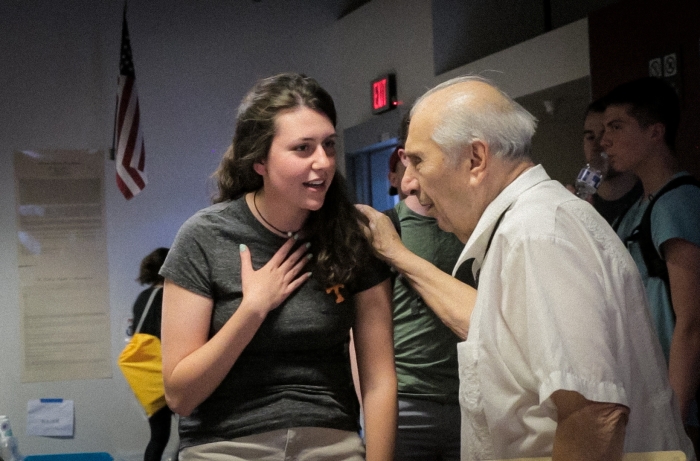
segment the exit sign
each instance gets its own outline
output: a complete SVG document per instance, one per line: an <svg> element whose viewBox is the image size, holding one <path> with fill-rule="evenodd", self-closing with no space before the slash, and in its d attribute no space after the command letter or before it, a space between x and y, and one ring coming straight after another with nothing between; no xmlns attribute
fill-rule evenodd
<svg viewBox="0 0 700 461"><path fill-rule="evenodd" d="M371 85L372 107L372 112L375 114L381 113L396 108L397 105L396 94L395 74L388 74L372 81Z"/></svg>

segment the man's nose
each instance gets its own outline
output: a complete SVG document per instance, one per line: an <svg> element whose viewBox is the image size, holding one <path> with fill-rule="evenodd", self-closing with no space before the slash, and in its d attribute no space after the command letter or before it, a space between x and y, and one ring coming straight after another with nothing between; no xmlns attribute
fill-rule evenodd
<svg viewBox="0 0 700 461"><path fill-rule="evenodd" d="M602 147L603 133L600 134L600 135L595 138L593 145L593 149L597 152L595 153L599 153L605 149Z"/></svg>
<svg viewBox="0 0 700 461"><path fill-rule="evenodd" d="M414 170L413 166L409 164L406 168L401 183L401 188L403 192L407 195L417 195L419 190L419 184L417 179L414 174Z"/></svg>

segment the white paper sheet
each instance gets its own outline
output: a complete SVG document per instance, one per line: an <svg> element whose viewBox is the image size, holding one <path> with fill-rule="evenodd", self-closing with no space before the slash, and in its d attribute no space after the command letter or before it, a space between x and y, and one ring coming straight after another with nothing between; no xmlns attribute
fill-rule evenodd
<svg viewBox="0 0 700 461"><path fill-rule="evenodd" d="M28 401L27 408L27 434L37 436L55 436L72 437L74 434L74 402L71 400L55 399L39 399Z"/></svg>
<svg viewBox="0 0 700 461"><path fill-rule="evenodd" d="M18 235L19 276L21 289L22 381L27 382L108 378L112 376L106 236L104 221L104 153L85 151L24 151L15 153L14 162Z"/></svg>

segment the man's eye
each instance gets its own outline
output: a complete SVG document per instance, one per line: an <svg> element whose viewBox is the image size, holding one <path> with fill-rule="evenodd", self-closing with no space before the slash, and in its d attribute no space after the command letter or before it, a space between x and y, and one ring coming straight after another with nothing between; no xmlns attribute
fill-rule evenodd
<svg viewBox="0 0 700 461"><path fill-rule="evenodd" d="M301 145L295 146L293 150L298 151L306 151L308 147L308 145L307 144L303 144Z"/></svg>

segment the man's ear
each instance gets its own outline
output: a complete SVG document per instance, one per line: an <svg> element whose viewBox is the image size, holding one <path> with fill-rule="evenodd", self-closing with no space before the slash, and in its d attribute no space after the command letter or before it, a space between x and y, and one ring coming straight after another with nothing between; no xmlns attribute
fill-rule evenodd
<svg viewBox="0 0 700 461"><path fill-rule="evenodd" d="M265 164L261 162L255 162L253 166L255 172L259 174L260 176L264 176L267 172Z"/></svg>
<svg viewBox="0 0 700 461"><path fill-rule="evenodd" d="M469 172L471 177L480 181L490 160L490 152L487 145L482 140L476 140L470 144L469 161Z"/></svg>
<svg viewBox="0 0 700 461"><path fill-rule="evenodd" d="M400 160L405 166L407 161L406 158L406 153L404 148L400 148L397 150L397 154Z"/></svg>
<svg viewBox="0 0 700 461"><path fill-rule="evenodd" d="M665 134L666 128L663 123L655 123L648 126L647 129L651 139L656 141L665 142Z"/></svg>

